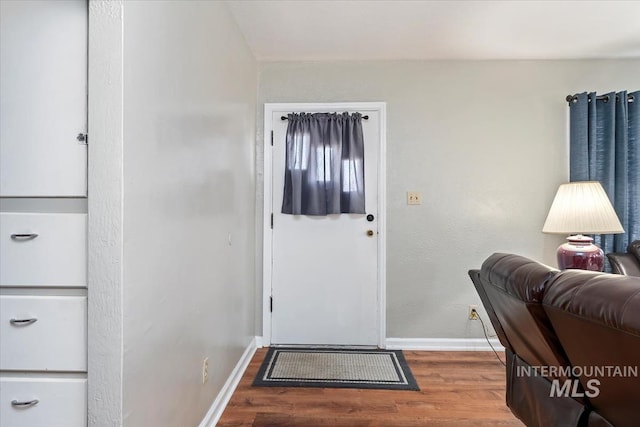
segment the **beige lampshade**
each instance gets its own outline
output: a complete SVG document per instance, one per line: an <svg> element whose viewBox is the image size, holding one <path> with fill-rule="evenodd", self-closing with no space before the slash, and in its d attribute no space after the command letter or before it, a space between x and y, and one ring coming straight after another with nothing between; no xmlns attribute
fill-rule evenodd
<svg viewBox="0 0 640 427"><path fill-rule="evenodd" d="M544 233L565 234L614 234L625 233L622 226L609 199L600 183L596 181L583 181L581 182L573 182L560 185L552 204L542 230Z"/></svg>

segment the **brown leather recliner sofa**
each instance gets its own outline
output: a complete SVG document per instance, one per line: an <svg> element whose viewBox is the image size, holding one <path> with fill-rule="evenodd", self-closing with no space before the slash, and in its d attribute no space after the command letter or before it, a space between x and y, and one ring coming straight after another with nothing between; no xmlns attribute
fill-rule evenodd
<svg viewBox="0 0 640 427"><path fill-rule="evenodd" d="M634 276L640 276L640 240L635 240L628 245L626 253L609 253L607 254L613 273L618 274Z"/></svg>
<svg viewBox="0 0 640 427"><path fill-rule="evenodd" d="M506 354L506 403L513 413L528 426L631 427L640 426L640 278L577 270L560 271L518 255L496 253L487 259L479 270L470 270L469 274L473 282Z"/></svg>

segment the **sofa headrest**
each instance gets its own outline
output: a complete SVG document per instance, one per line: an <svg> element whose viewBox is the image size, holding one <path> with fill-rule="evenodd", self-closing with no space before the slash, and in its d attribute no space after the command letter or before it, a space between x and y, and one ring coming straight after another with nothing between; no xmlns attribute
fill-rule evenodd
<svg viewBox="0 0 640 427"><path fill-rule="evenodd" d="M614 328L640 337L640 277L626 276L578 270L565 270L553 278L544 299L544 306L553 307L567 312L573 315L610 328Z"/></svg>
<svg viewBox="0 0 640 427"><path fill-rule="evenodd" d="M549 280L557 274L558 270L537 262L525 257L513 254L495 253L488 258L482 265L480 276L482 281L486 284L495 286L525 302L534 302L541 303L544 295L545 289Z"/></svg>
<svg viewBox="0 0 640 427"><path fill-rule="evenodd" d="M632 254L640 261L640 240L637 240L630 242L627 248L627 252L631 253Z"/></svg>

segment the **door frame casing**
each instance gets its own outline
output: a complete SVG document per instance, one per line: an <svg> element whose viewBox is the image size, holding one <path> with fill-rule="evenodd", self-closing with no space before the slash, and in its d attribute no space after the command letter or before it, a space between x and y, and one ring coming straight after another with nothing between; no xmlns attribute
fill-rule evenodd
<svg viewBox="0 0 640 427"><path fill-rule="evenodd" d="M340 102L338 103L264 103L264 123L263 196L263 260L262 345L267 346L271 345L271 291L272 287L273 231L271 227L272 201L272 179L273 175L272 162L272 147L271 142L273 126L273 112L327 112L356 110L364 114L368 112L378 112L379 120L378 175L378 204L377 291L378 302L377 313L378 348L385 348L386 342L386 102Z"/></svg>

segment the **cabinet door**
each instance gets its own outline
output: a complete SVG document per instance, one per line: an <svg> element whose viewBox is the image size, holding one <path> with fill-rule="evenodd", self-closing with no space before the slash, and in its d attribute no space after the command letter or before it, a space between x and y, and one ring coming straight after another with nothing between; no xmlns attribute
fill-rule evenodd
<svg viewBox="0 0 640 427"><path fill-rule="evenodd" d="M63 196L86 196L87 146L77 139L77 134L86 132L87 110L87 66L88 12L86 0L0 1L0 106L0 197Z"/></svg>
<svg viewBox="0 0 640 427"><path fill-rule="evenodd" d="M57 213L18 213L0 212L0 287L87 287L87 214Z"/></svg>
<svg viewBox="0 0 640 427"><path fill-rule="evenodd" d="M79 378L32 378L0 377L0 426L7 427L32 427L36 426L57 427L83 427L87 425L87 380Z"/></svg>
<svg viewBox="0 0 640 427"><path fill-rule="evenodd" d="M87 298L82 296L26 296L0 295L0 304L0 370L49 371L60 371L83 372L87 370Z"/></svg>

